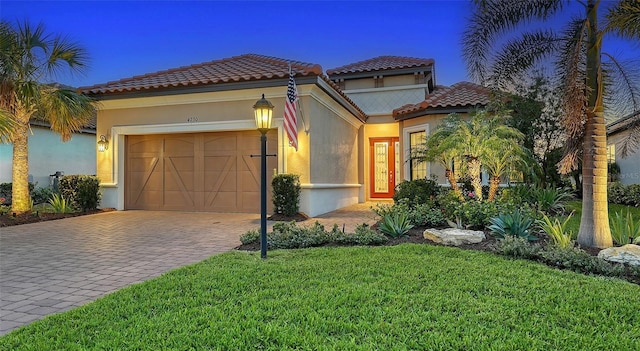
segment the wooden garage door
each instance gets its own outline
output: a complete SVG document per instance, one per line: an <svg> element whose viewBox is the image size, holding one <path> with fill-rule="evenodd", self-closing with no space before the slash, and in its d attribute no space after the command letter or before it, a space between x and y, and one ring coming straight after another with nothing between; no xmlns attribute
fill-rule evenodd
<svg viewBox="0 0 640 351"><path fill-rule="evenodd" d="M127 136L126 151L126 169L125 200L127 209L236 212L260 213L260 157L250 157L260 154L260 132L254 131L208 133L152 135L137 135ZM277 161L275 157L268 157L267 164L268 206L271 207L270 183ZM277 147L277 132L270 132L268 136L268 153L274 154Z"/></svg>

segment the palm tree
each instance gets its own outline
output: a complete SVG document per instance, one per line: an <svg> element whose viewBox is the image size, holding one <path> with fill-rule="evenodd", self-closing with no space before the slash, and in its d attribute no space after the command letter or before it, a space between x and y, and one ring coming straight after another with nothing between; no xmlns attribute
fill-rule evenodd
<svg viewBox="0 0 640 351"><path fill-rule="evenodd" d="M447 149L442 142L453 133L459 122L459 116L456 114L450 114L442 120L433 133L426 138L424 144L420 145L414 150L410 156L411 159L419 162L436 162L442 166L445 170L445 175L453 191L460 200L465 201L457 182L457 178L452 166L455 160L455 152L451 149Z"/></svg>
<svg viewBox="0 0 640 351"><path fill-rule="evenodd" d="M481 83L504 89L508 87L525 73L550 59L554 59L561 84L564 116L563 123L567 136L567 146L560 167L561 171L566 172L577 167L578 157L582 157L583 208L578 240L581 245L603 248L613 246L608 219L607 184L606 132L604 114L605 100L612 96L620 96L612 93L611 88L622 88L616 91L624 93L626 103L636 110L640 104L640 88L637 80L631 79L627 71L623 70L621 62L602 52L603 41L612 35L635 41L640 40L640 3L636 0L620 0L602 5L600 0L569 1L565 0L540 0L522 1L500 0L475 0L473 13L463 39L464 55L468 68L474 79ZM559 32L548 29L550 21L558 18L568 19L564 30ZM563 11L578 7L580 11L572 16ZM535 23L546 25L546 29L534 30ZM507 35L516 32L518 36L509 39ZM522 30L527 25L533 29Z"/></svg>
<svg viewBox="0 0 640 351"><path fill-rule="evenodd" d="M42 80L54 78L62 69L68 69L72 72L81 72L86 66L87 57L83 49L62 36L47 34L42 23L34 27L27 22L17 23L15 27L3 20L0 25L0 121L8 127L1 130L3 139L13 143L12 198L12 212L19 214L30 211L30 197L28 187L28 138L31 118L39 118L48 121L52 130L61 135L63 142L71 139L72 133L81 129L95 113L95 107L91 99L74 91L50 84L44 84Z"/></svg>
<svg viewBox="0 0 640 351"><path fill-rule="evenodd" d="M491 138L488 142L488 147L482 163L484 168L489 175L489 189L487 201L494 201L503 176L513 170L525 165L525 149L518 143L517 138Z"/></svg>

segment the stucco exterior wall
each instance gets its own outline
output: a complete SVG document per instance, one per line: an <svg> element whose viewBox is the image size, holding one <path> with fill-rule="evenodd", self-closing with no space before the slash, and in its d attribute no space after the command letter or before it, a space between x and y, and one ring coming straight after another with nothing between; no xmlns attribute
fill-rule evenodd
<svg viewBox="0 0 640 351"><path fill-rule="evenodd" d="M97 140L95 134L83 133L73 134L71 140L63 143L59 135L44 127L32 126L33 134L29 135L29 179L39 187L48 187L51 180L49 176L57 171L62 171L65 175L80 174L96 175L96 154ZM0 144L0 183L12 182L12 144Z"/></svg>
<svg viewBox="0 0 640 351"><path fill-rule="evenodd" d="M153 97L102 101L103 108L98 113L98 134L109 135L110 149L97 158L98 174L103 181L103 206L124 209L123 191L125 151L123 147L126 135L146 134L210 132L255 129L252 105L264 94L274 106L271 136L277 136L277 172L298 174L303 188L301 196L301 211L313 216L341 207L358 202L361 185L359 181L358 130L362 124L354 115L330 97L324 90L313 84L298 86L300 112L298 120L298 151L291 147L282 126L286 87L279 87Z"/></svg>
<svg viewBox="0 0 640 351"><path fill-rule="evenodd" d="M614 135L610 135L607 139L607 144L609 145L614 144L616 149L615 161L620 167L621 172L620 175L620 182L625 185L636 184L640 184L640 150L637 150L623 159L620 149L621 151L621 143L628 134L629 130L625 130Z"/></svg>
<svg viewBox="0 0 640 351"><path fill-rule="evenodd" d="M400 121L399 125L400 133L400 144L403 151L404 158L403 163L403 167L401 167L402 175L402 179L407 180L409 176L408 174L409 144L408 136L410 132L421 130L426 130L427 137L437 128L442 118L446 117L446 114L433 114ZM445 175L445 171L443 167L436 162L429 162L427 166L427 174L430 176L435 175L439 184L448 184Z"/></svg>

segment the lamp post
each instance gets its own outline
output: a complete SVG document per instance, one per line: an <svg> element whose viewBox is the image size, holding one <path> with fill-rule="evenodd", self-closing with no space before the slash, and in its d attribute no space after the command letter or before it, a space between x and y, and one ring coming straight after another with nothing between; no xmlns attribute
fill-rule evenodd
<svg viewBox="0 0 640 351"><path fill-rule="evenodd" d="M266 200L267 185L266 182L266 173L267 163L266 165L267 150L266 146L267 140L267 133L271 127L272 114L274 106L266 99L262 93L262 98L257 101L253 107L255 115L256 126L261 135L261 196L260 200L261 212L261 234L260 238L261 244L261 258L265 259L267 254L267 242L266 207L267 207Z"/></svg>

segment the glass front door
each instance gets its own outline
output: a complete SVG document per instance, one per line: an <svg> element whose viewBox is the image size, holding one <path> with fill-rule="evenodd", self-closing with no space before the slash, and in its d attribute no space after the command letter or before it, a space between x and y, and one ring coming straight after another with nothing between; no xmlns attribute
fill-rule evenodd
<svg viewBox="0 0 640 351"><path fill-rule="evenodd" d="M371 198L389 198L393 197L395 187L398 183L400 179L400 167L399 142L398 138L370 138L370 149L371 157L370 166L371 170L370 175L371 183L370 181Z"/></svg>

